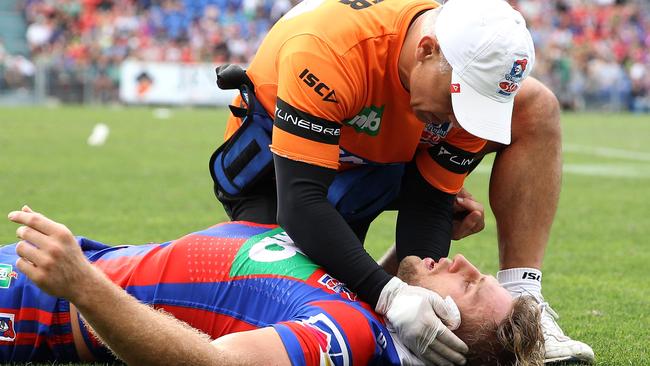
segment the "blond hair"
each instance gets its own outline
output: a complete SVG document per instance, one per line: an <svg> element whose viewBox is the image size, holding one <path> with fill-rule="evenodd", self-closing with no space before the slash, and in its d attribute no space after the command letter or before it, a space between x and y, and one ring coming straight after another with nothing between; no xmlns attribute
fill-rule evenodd
<svg viewBox="0 0 650 366"><path fill-rule="evenodd" d="M521 296L513 300L512 308L504 319L498 323L493 322L481 323L481 319L469 319L461 324L460 328L455 332L469 346L469 352L467 356L468 365L495 365L504 366L508 365L527 366L543 365L544 359L544 343L541 325L541 314L537 302L530 296Z"/></svg>

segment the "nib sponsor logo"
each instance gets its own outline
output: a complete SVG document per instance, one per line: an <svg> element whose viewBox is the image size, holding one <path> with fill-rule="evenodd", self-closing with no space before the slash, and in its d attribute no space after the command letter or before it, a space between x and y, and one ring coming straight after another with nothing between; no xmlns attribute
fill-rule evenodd
<svg viewBox="0 0 650 366"><path fill-rule="evenodd" d="M353 118L345 122L347 124L353 127L356 131L361 133L365 133L372 136L376 136L379 132L381 124L381 119L383 114L384 106L381 107L371 106L365 108L358 114Z"/></svg>
<svg viewBox="0 0 650 366"><path fill-rule="evenodd" d="M10 287L12 278L13 279L17 279L18 275L13 269L12 265L4 264L0 264L0 289L6 289Z"/></svg>

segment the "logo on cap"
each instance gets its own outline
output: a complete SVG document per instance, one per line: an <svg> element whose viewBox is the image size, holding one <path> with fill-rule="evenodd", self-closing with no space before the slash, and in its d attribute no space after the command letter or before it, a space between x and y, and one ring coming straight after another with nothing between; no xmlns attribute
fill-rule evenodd
<svg viewBox="0 0 650 366"><path fill-rule="evenodd" d="M514 62L511 69L509 73L504 75L504 79L499 82L499 88L498 93L503 95L508 96L515 92L519 89L521 80L522 80L528 63L528 59L521 59Z"/></svg>

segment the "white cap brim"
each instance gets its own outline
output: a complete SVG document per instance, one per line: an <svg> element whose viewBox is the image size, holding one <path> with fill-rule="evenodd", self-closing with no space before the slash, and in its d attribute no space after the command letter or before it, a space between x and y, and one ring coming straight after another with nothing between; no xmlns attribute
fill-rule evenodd
<svg viewBox="0 0 650 366"><path fill-rule="evenodd" d="M451 94L452 104L454 110L454 114L461 127L473 135L488 140L508 145L511 141L511 122L514 100L514 98L506 102L500 102L482 95L468 84L453 70L451 84L460 84L460 92Z"/></svg>

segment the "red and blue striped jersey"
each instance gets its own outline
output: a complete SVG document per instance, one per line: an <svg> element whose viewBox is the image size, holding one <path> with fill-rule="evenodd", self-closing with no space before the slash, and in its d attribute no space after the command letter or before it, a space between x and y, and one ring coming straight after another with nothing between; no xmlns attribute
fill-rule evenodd
<svg viewBox="0 0 650 366"><path fill-rule="evenodd" d="M209 335L214 339L230 333L271 326L278 332L293 365L341 365L400 364L399 358L393 341L382 321L367 304L356 300L356 295L301 253L284 231L276 226L261 225L244 222L231 222L217 225L208 229L187 235L177 240L161 244L111 247L97 252L88 258L113 281L142 302L164 310Z"/></svg>

